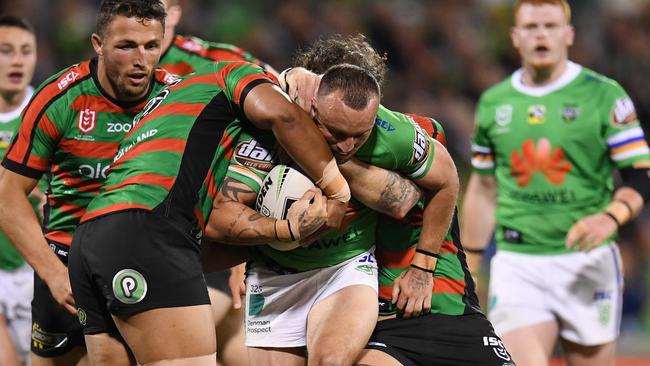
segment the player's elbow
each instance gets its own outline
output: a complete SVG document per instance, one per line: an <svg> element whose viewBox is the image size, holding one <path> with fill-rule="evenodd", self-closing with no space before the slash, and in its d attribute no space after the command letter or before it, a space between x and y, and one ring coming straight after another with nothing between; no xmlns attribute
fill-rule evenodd
<svg viewBox="0 0 650 366"><path fill-rule="evenodd" d="M208 240L220 242L227 242L227 231L222 228L218 225L212 222L208 222L204 230L204 235Z"/></svg>

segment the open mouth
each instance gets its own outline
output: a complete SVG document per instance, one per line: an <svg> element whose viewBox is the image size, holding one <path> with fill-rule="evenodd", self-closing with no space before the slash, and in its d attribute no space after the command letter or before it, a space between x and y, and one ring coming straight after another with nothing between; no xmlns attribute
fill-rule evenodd
<svg viewBox="0 0 650 366"><path fill-rule="evenodd" d="M127 75L129 80L134 84L139 84L145 81L147 75L143 72L137 72L135 73L130 73Z"/></svg>
<svg viewBox="0 0 650 366"><path fill-rule="evenodd" d="M546 46L540 45L534 48L535 52L539 54L544 54L550 51L548 47Z"/></svg>
<svg viewBox="0 0 650 366"><path fill-rule="evenodd" d="M21 83L23 81L24 77L24 73L22 72L12 72L8 74L8 75L10 82L17 84Z"/></svg>

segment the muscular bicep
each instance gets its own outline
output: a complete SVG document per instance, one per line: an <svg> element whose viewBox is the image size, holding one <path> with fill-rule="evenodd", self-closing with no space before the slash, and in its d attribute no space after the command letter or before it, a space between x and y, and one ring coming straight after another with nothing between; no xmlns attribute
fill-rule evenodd
<svg viewBox="0 0 650 366"><path fill-rule="evenodd" d="M446 148L440 143L440 142L433 140L435 152L431 158L433 160L429 169L425 175L415 180L415 183L425 191L428 192L435 192L446 187L450 187L456 190L458 189L458 174L454 163Z"/></svg>
<svg viewBox="0 0 650 366"><path fill-rule="evenodd" d="M269 83L264 83L256 86L249 92L243 104L243 111L247 118L257 127L263 129L270 130L278 120L290 119L292 113L300 113L299 108L291 102L288 96L277 85Z"/></svg>

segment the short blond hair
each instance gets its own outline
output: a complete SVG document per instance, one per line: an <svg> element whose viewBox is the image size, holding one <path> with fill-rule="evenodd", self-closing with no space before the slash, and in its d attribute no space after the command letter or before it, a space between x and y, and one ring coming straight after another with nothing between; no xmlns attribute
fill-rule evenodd
<svg viewBox="0 0 650 366"><path fill-rule="evenodd" d="M520 8L523 4L542 5L548 4L549 5L556 5L561 7L566 17L568 23L571 23L571 10L570 6L566 0L516 0L514 7L513 16L513 20L516 25L516 17Z"/></svg>

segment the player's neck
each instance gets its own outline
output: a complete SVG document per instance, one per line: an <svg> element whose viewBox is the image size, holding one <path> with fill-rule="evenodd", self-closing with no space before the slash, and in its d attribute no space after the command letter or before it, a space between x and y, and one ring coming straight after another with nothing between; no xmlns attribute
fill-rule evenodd
<svg viewBox="0 0 650 366"><path fill-rule="evenodd" d="M8 113L14 111L21 106L26 94L27 90L25 89L18 92L0 92L0 113Z"/></svg>
<svg viewBox="0 0 650 366"><path fill-rule="evenodd" d="M524 70L521 81L523 85L531 87L539 87L551 84L561 78L566 71L568 66L568 60L564 60L559 63L546 68L535 68L530 65L524 65Z"/></svg>

